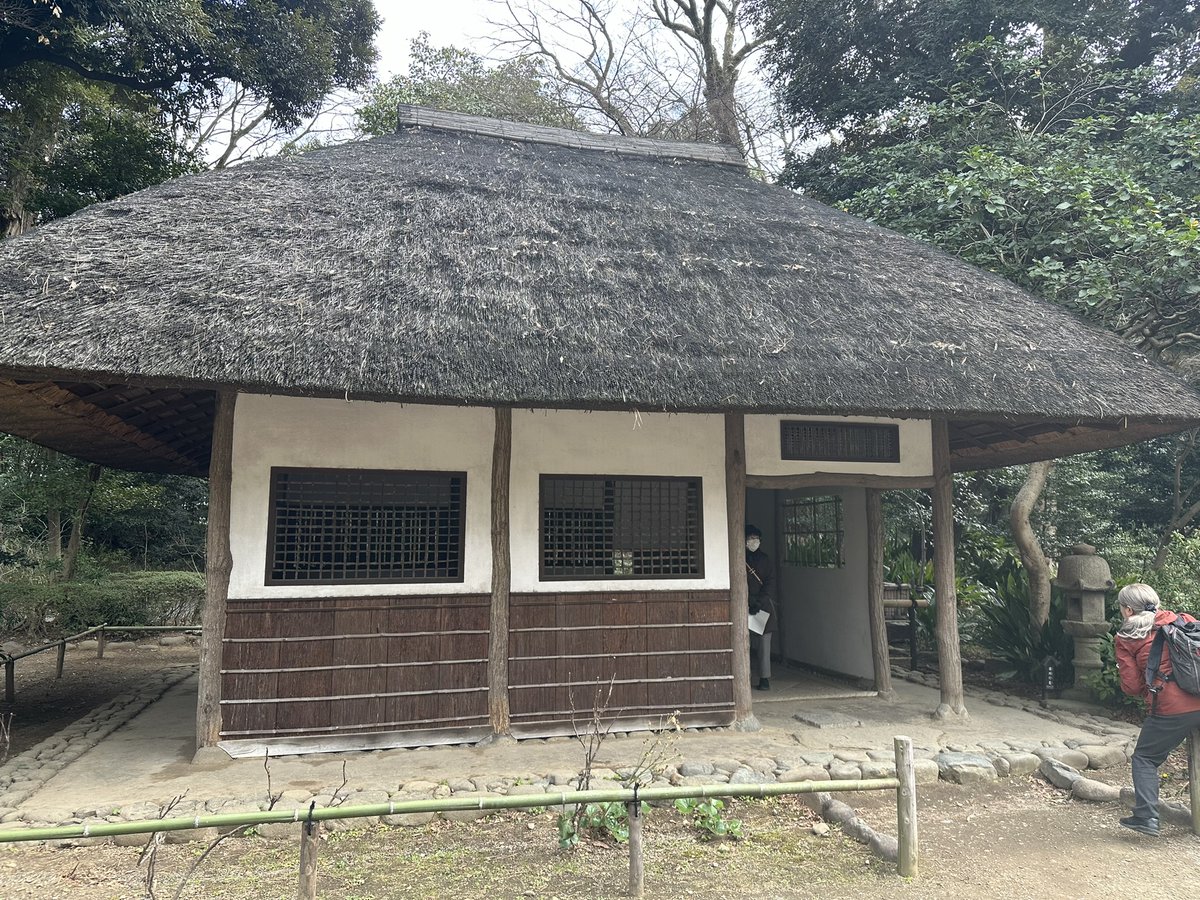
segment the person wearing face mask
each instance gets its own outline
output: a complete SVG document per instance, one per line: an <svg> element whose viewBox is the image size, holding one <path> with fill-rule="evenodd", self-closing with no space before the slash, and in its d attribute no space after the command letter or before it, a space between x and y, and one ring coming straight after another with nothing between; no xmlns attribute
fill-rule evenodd
<svg viewBox="0 0 1200 900"><path fill-rule="evenodd" d="M750 637L751 648L757 652L758 658L759 679L755 689L765 691L770 689L771 643L777 624L776 608L773 599L773 566L770 558L761 548L761 531L749 523L746 527L746 574L748 586L749 611L752 616L760 611L766 611L769 615L762 636L751 630Z"/></svg>

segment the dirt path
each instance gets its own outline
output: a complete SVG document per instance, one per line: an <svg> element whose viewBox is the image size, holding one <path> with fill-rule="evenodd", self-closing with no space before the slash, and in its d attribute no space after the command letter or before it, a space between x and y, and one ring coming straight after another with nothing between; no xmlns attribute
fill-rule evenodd
<svg viewBox="0 0 1200 900"><path fill-rule="evenodd" d="M15 665L16 704L13 710L9 755L16 755L139 684L152 674L170 667L197 663L199 651L192 645L160 647L155 639L135 643L109 644L103 659L97 659L94 650L69 650L66 656L62 680L55 679L56 651L51 650L17 661ZM4 748L0 745L0 764L4 758Z"/></svg>

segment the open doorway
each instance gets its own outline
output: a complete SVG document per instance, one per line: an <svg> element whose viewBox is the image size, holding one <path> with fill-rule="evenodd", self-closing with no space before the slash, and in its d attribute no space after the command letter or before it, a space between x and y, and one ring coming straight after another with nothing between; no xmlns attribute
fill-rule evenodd
<svg viewBox="0 0 1200 900"><path fill-rule="evenodd" d="M795 694L795 684L826 697L832 696L820 683L855 693L874 682L867 594L867 537L865 488L836 487L803 490L747 489L746 521L762 531L762 547L773 560L774 597L779 621L772 643L773 670L772 687L778 684L781 691Z"/></svg>

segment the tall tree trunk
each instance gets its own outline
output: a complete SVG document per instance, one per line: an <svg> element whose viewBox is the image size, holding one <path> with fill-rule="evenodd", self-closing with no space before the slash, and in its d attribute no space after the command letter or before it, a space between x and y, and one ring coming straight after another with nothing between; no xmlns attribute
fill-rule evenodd
<svg viewBox="0 0 1200 900"><path fill-rule="evenodd" d="M72 518L71 530L66 550L63 557L62 580L69 581L73 579L77 565L85 523L87 513L94 494L95 487L103 471L102 467L98 465L91 465L88 471L88 490Z"/></svg>
<svg viewBox="0 0 1200 900"><path fill-rule="evenodd" d="M1050 576L1049 563L1033 530L1030 519L1032 511L1042 494L1055 463L1051 460L1031 464L1025 481L1015 497L1010 509L1010 521L1014 538L1029 581L1030 618L1033 626L1038 629L1048 621L1050 608Z"/></svg>
<svg viewBox="0 0 1200 900"><path fill-rule="evenodd" d="M47 557L52 562L61 561L63 554L61 513L57 506L52 505L47 512Z"/></svg>

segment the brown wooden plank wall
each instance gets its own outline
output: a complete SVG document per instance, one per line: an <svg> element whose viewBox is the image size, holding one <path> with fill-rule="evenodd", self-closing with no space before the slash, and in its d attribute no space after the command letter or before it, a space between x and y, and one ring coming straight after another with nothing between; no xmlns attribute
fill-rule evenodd
<svg viewBox="0 0 1200 900"><path fill-rule="evenodd" d="M512 594L510 605L510 705L513 731L523 736L570 732L573 714L586 723L597 703L598 689L603 703L610 680L615 678L605 714L635 728L637 719L649 728L678 709L685 723L727 724L734 720L728 591L661 592Z"/></svg>
<svg viewBox="0 0 1200 900"><path fill-rule="evenodd" d="M436 597L376 597L229 601L222 659L222 737L230 739L330 735L413 730L430 732L488 725L486 664L488 641L489 598L484 594Z"/></svg>

